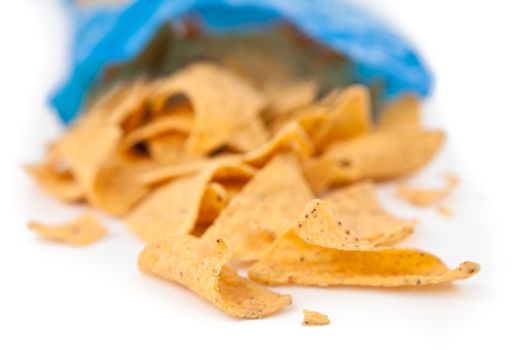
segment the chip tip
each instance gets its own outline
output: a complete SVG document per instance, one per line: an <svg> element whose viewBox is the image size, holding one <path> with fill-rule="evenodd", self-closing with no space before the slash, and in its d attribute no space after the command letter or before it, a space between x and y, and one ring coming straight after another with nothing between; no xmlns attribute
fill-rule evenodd
<svg viewBox="0 0 525 350"><path fill-rule="evenodd" d="M474 262L468 261L463 262L459 265L458 270L463 272L468 276L472 276L478 273L480 273L479 272L481 268L480 264Z"/></svg>

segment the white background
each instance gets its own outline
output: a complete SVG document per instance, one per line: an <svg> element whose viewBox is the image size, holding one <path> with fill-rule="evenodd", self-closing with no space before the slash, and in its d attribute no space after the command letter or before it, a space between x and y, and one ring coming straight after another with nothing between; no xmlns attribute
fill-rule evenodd
<svg viewBox="0 0 525 350"><path fill-rule="evenodd" d="M66 208L54 202L36 188L20 169L20 163L37 159L48 141L60 133L60 125L45 104L47 94L65 74L68 35L67 22L56 0L19 0L0 2L0 180L0 349L75 349L146 348L171 349L201 346L226 348L337 347L351 348L458 349L492 346L508 349L523 348L524 277L525 211L524 171L525 147L525 82L524 7L522 1L422 1L396 0L367 2L410 37L427 59L437 78L436 91L427 109L430 124L438 124L449 132L449 143L445 152L423 175L423 184L439 180L442 171L454 171L462 177L462 185L449 201L456 214L455 218L447 220L430 210L416 210L395 200L391 188L383 188L382 199L394 213L421 219L417 232L404 244L433 251L451 266L469 258L482 264L482 272L473 279L444 287L388 291L373 289L318 289L282 287L277 290L293 293L294 304L284 312L264 320L248 321L232 320L184 289L139 274L134 263L143 245L118 223L110 222L110 233L106 240L86 249L77 249L41 241L25 228L28 218L51 222L62 222L74 216L79 208ZM302 307L327 313L333 321L329 327L308 328L300 326Z"/></svg>

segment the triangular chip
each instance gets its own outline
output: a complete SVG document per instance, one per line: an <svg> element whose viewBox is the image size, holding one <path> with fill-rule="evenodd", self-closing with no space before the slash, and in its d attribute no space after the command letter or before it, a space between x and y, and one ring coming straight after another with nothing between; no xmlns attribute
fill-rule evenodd
<svg viewBox="0 0 525 350"><path fill-rule="evenodd" d="M292 151L300 157L305 158L312 155L314 152L314 146L309 136L297 122L291 122L281 130L269 141L260 147L248 153L244 156L244 161L248 164L259 167L259 166L263 165L276 154L280 152L285 152Z"/></svg>
<svg viewBox="0 0 525 350"><path fill-rule="evenodd" d="M68 244L80 246L85 246L93 243L106 235L106 230L99 222L96 218L88 214L84 214L70 223L62 225L46 225L35 222L30 222L28 225L29 228L44 238L55 241Z"/></svg>
<svg viewBox="0 0 525 350"><path fill-rule="evenodd" d="M417 286L444 283L471 277L479 271L479 265L472 262L464 262L456 268L451 270L446 265L433 255L415 249L396 249L392 248L375 250L349 251L328 248L306 243L292 230L276 239L270 249L260 260L250 267L249 274L250 278L258 282L273 285L295 284L317 286L359 286L382 287Z"/></svg>
<svg viewBox="0 0 525 350"><path fill-rule="evenodd" d="M360 182L334 191L323 197L323 199L332 211L335 217L350 234L351 236L366 240L374 244L386 245L396 243L412 233L416 222L415 220L405 220L396 218L385 211L376 198L374 184L370 182Z"/></svg>
<svg viewBox="0 0 525 350"><path fill-rule="evenodd" d="M231 246L233 257L245 260L253 260L258 258L268 247L275 237L286 231L294 222L306 203L312 198L312 194L302 175L298 161L292 155L284 154L275 157L243 188L241 192L232 198L227 207L222 210L219 216L204 235L203 239L214 240L219 238L223 239Z"/></svg>
<svg viewBox="0 0 525 350"><path fill-rule="evenodd" d="M145 241L150 243L159 240L175 236L190 234L198 221L198 217L202 203L208 184L218 173L227 172L234 180L236 172L230 168L238 168L238 162L213 162L199 172L193 175L173 180L157 189L137 206L125 219L127 225ZM245 177L246 173L240 172L241 177Z"/></svg>
<svg viewBox="0 0 525 350"><path fill-rule="evenodd" d="M414 129L401 129L393 131L385 131L369 133L350 140L335 143L321 158L311 161L305 169L305 173L316 193L321 193L333 184L339 185L364 179L383 180L404 176L414 172L422 167L432 160L444 142L445 134L440 131L429 131Z"/></svg>
<svg viewBox="0 0 525 350"><path fill-rule="evenodd" d="M325 111L328 116L325 123L319 128L311 130L311 135L317 150L322 151L329 147L328 146L337 141L351 138L364 133L371 127L371 104L369 92L367 88L363 86L355 85L342 90L333 96L321 102L321 106Z"/></svg>
<svg viewBox="0 0 525 350"><path fill-rule="evenodd" d="M125 214L148 193L152 189L139 181L141 174L145 173L158 166L157 163L150 160L124 154L116 153L109 157L96 174L91 195L91 204L99 208L112 215L120 216Z"/></svg>
<svg viewBox="0 0 525 350"><path fill-rule="evenodd" d="M261 318L272 314L291 304L291 297L287 295L281 295L270 291L249 280L241 277L232 269L224 265L230 260L231 253L227 245L221 241L204 241L192 236L183 236L151 244L142 253L139 259L139 267L144 272L183 285L210 302L227 314L237 318Z"/></svg>
<svg viewBox="0 0 525 350"><path fill-rule="evenodd" d="M191 103L195 114L195 120L187 144L187 152L191 155L204 155L228 143L230 139L252 123L256 123L265 102L264 97L257 92L251 85L238 76L226 70L212 64L204 63L196 63L164 80L153 93L152 100L166 101L172 96L184 94Z"/></svg>

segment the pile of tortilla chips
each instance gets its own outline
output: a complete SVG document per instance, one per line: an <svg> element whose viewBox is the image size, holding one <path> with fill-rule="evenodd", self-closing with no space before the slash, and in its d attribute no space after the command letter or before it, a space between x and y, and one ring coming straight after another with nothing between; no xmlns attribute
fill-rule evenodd
<svg viewBox="0 0 525 350"><path fill-rule="evenodd" d="M183 285L231 316L242 318L261 318L277 312L291 303L291 297L273 292L261 285L356 286L381 287L416 286L443 283L471 277L479 271L479 264L466 261L452 270L432 254L420 250L394 247L396 243L413 233L417 221L393 216L384 209L376 198L374 182L397 179L416 172L432 160L443 144L446 135L440 130L426 130L419 121L419 101L411 96L402 97L384 108L373 119L369 90L362 86L351 86L335 90L318 99L316 81L290 81L260 90L247 78L212 63L194 63L164 78L138 80L118 85L96 100L66 133L49 147L46 158L39 164L28 166L27 170L43 188L60 201L84 204L121 219L146 244L137 264L143 272ZM89 216L62 227L51 227L32 223L31 227L47 238L74 244L88 244L103 236L104 230ZM248 265L248 278L239 276L231 261L241 261Z"/></svg>

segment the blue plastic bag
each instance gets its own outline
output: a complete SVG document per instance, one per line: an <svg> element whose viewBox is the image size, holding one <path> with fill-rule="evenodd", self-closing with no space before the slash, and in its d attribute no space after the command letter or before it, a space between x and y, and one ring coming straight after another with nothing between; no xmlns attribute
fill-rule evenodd
<svg viewBox="0 0 525 350"><path fill-rule="evenodd" d="M432 79L427 67L408 42L371 15L347 1L340 0L138 0L128 5L100 7L88 10L72 7L76 24L72 59L72 68L68 79L52 98L51 103L63 121L67 123L73 120L81 109L88 93L103 71L109 64L124 63L136 57L148 44L163 25L169 21L175 21L186 14L196 12L203 19L206 31L213 34L241 30L249 26L283 20L290 22L305 34L350 59L354 63L352 75L361 83L371 83L379 79L383 84L385 96L390 97L405 92L415 93L423 97L429 94L432 84Z"/></svg>

